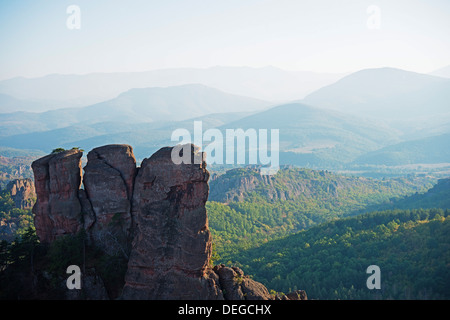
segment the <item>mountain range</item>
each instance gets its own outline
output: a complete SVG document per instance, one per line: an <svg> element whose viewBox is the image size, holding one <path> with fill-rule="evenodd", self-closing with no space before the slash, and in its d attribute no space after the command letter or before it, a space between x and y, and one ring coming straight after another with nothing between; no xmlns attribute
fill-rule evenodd
<svg viewBox="0 0 450 320"><path fill-rule="evenodd" d="M56 129L78 124L92 124L104 122L139 123L161 121L178 121L218 112L244 112L261 110L270 106L271 102L225 93L216 89L197 84L180 86L163 88L148 88L132 89L120 94L116 98L84 107L76 108L65 108L38 113L28 112L18 112L3 114L0 124L1 126L0 135L9 135L13 133L23 133Z"/></svg>
<svg viewBox="0 0 450 320"><path fill-rule="evenodd" d="M366 69L346 76L324 86L303 98L283 103L274 103L277 94L266 100L254 98L249 87L270 88L267 74L279 74L271 80L279 87L304 89L300 82L280 80L287 73L275 68L216 68L196 70L162 70L139 74L96 74L81 76L51 76L33 79L15 79L0 82L0 92L6 92L3 96L6 108L26 99L47 99L53 101L66 98L69 106L73 101L77 85L83 86L85 95L87 88L96 92L121 90L120 82L134 87L118 93L115 97L86 106L66 108L41 112L28 112L20 111L0 114L0 146L6 148L39 150L49 152L57 147L70 148L75 146L86 149L102 144L121 143L134 144L136 156L141 159L163 146L174 144L170 139L172 131L178 128L192 129L194 120L203 120L203 130L216 127L223 132L227 129L280 129L280 163L317 167L334 167L349 164L403 165L423 161L427 163L449 163L450 159L442 146L450 129L450 79L390 68ZM159 83L180 82L178 75L189 71L193 80L197 77L204 79L198 83L164 87L143 87L151 77L158 75ZM211 78L229 84L229 91L220 90L200 83L214 84ZM232 84L247 92L247 96L233 93L231 79L240 79ZM265 91L268 96L278 89ZM10 99L7 94L18 94ZM54 85L53 91L48 89L50 84ZM428 149L431 145L435 146L432 152ZM422 154L426 159L416 156Z"/></svg>
<svg viewBox="0 0 450 320"><path fill-rule="evenodd" d="M449 161L450 157L450 149L443 146L450 146L450 133L420 139L407 141L387 146L375 151L369 152L357 158L355 162L360 164L364 163L365 164L386 165L390 166L421 163L421 164L440 163L444 163Z"/></svg>
<svg viewBox="0 0 450 320"><path fill-rule="evenodd" d="M0 81L0 93L31 102L35 102L34 110L31 105L26 106L18 105L9 111L46 111L57 108L86 106L112 99L122 93L135 88L166 87L197 83L233 94L252 97L263 100L276 101L287 101L301 98L323 86L332 83L341 78L344 74L319 73L303 71L288 71L271 66L262 68L240 67L224 67L219 66L208 68L182 68L162 69L142 72L102 73L96 73L81 75L73 75L53 74L36 78L27 78L21 77ZM7 111L2 107L1 112Z"/></svg>

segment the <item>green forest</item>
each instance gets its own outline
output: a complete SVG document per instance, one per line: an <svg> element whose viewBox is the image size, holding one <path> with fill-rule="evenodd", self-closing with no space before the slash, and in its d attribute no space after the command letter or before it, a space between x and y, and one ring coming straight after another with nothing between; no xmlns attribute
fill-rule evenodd
<svg viewBox="0 0 450 320"><path fill-rule="evenodd" d="M394 210L369 213L325 223L282 239L269 242L259 247L236 254L232 261L242 267L245 272L253 275L254 279L277 291L286 292L299 289L306 290L310 299L450 299L450 289L450 210L436 209L415 209L411 210ZM366 286L366 268L371 265L379 265L381 272L381 290L369 290Z"/></svg>
<svg viewBox="0 0 450 320"><path fill-rule="evenodd" d="M271 181L259 179L252 170L246 169L231 170L214 182L222 185L234 184L235 188L225 189L228 194L218 201L208 201L207 206L210 224L219 262L238 266L271 289L280 292L289 292L300 289L305 290L311 299L450 299L450 292L446 287L450 282L450 232L449 228L450 188L450 179L440 179L433 185L430 179L414 177L379 180L344 176L322 171L288 168L271 177ZM379 265L382 273L382 290L368 290L365 283L368 276L364 271L371 264ZM239 177L244 177L246 188L239 188ZM281 190L285 192L285 196L280 198ZM248 188L249 181L253 181L253 186ZM292 192L298 188L302 192Z"/></svg>
<svg viewBox="0 0 450 320"><path fill-rule="evenodd" d="M230 256L246 249L254 247L271 240L278 239L311 227L317 224L335 219L371 211L394 208L399 201L404 201L410 206L409 197L422 194L433 185L433 179L429 177L415 177L380 180L357 177L350 177L336 174L326 171L321 171L306 169L284 168L275 175L270 177L269 181L261 176L254 169L237 169L231 170L211 183L212 198L219 201L208 201L206 206L208 211L209 223L222 262L227 262ZM215 195L214 189L218 185L224 190L222 195ZM247 190L238 190L242 180L246 182ZM439 194L437 198L448 200ZM248 188L248 180L253 185ZM448 188L444 188L444 193L448 192Z"/></svg>
<svg viewBox="0 0 450 320"><path fill-rule="evenodd" d="M9 191L4 190L0 190L0 239L11 241L15 239L14 238L22 236L28 228L34 229L33 215L32 214L31 209L22 209L16 208L13 200Z"/></svg>

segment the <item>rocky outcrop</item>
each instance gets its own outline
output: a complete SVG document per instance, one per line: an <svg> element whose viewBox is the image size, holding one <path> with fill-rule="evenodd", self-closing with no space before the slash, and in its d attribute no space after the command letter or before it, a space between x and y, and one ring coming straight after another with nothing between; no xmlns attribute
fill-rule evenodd
<svg viewBox="0 0 450 320"><path fill-rule="evenodd" d="M136 218L137 229L129 262L123 294L124 299L134 299L138 298L151 299L203 299L213 298L210 293L210 287L214 285L207 270L211 254L211 235L209 231L205 206L208 196L208 182L209 175L204 161L200 164L189 164L175 165L171 158L172 148L163 148L147 159L143 161L135 182L133 198L133 214ZM198 152L192 145L191 152L193 158Z"/></svg>
<svg viewBox="0 0 450 320"><path fill-rule="evenodd" d="M36 194L34 184L31 179L27 178L28 179L17 179L10 181L6 187L6 190L10 192L12 200L13 200L16 208L23 209L31 209L35 202L36 198Z"/></svg>
<svg viewBox="0 0 450 320"><path fill-rule="evenodd" d="M225 203L245 201L250 195L256 193L263 197L269 201L275 201L298 200L305 197L317 197L320 190L329 197L338 197L341 191L345 192L349 189L360 188L366 187L369 182L349 177L340 176L327 171L320 171L305 169L294 168L290 166L282 166L275 175L265 175L261 174L261 169L257 167L238 168L229 170L225 173L220 175L216 175L210 182L212 192L209 197L209 201L216 201Z"/></svg>
<svg viewBox="0 0 450 320"><path fill-rule="evenodd" d="M308 300L306 292L303 290L297 290L292 292L284 296L284 299L287 300Z"/></svg>
<svg viewBox="0 0 450 320"><path fill-rule="evenodd" d="M87 154L87 164L84 168L85 173L83 178L84 190L81 194L83 210L89 217L94 217L95 221L92 225L87 227L94 242L108 253L112 255L118 253L122 253L128 256L132 237L132 228L131 201L133 190L134 181L136 174L136 162L131 146L125 145L109 145L93 149Z"/></svg>
<svg viewBox="0 0 450 320"><path fill-rule="evenodd" d="M81 150L69 150L47 156L35 161L32 166L35 176L37 201L33 209L37 234L42 242L53 242L59 235L74 234L85 229L90 242L112 256L120 254L129 261L124 281L121 299L225 299L236 300L275 299L263 285L245 276L241 269L222 265L212 267L211 262L212 244L205 205L209 192L209 173L206 169L205 154L192 145L162 148L149 158L143 160L140 168L136 168L136 161L131 147L127 145L110 145L97 148L88 153L83 181L81 175ZM182 159L191 159L190 163L175 164L172 160L172 152L183 152ZM98 296L104 296L103 291L97 288ZM79 189L82 181L85 189ZM94 273L90 279L97 279Z"/></svg>
<svg viewBox="0 0 450 320"><path fill-rule="evenodd" d="M260 283L255 281L244 275L244 272L240 268L234 267L227 267L223 265L214 267L213 271L218 274L221 289L224 293L224 299L229 300L270 300L275 299L269 293L266 287Z"/></svg>
<svg viewBox="0 0 450 320"><path fill-rule="evenodd" d="M61 235L68 234L74 234L78 232L82 229L83 225L81 217L81 205L78 196L78 191L80 187L82 174L81 163L82 151L74 149L48 155L33 162L32 167L35 178L35 185L37 201L33 208L36 232L42 242L51 242Z"/></svg>

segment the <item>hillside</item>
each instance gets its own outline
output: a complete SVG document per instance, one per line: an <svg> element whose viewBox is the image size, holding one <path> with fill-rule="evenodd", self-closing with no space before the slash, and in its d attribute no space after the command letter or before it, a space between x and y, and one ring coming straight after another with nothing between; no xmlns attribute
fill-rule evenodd
<svg viewBox="0 0 450 320"><path fill-rule="evenodd" d="M243 170L231 170L221 180L212 180L212 196L229 204L209 203L212 232L217 242L216 247L224 262L236 264L271 289L285 292L301 288L311 293L309 297L314 299L448 299L450 295L446 285L450 280L450 274L448 270L450 246L450 179L441 179L430 188L425 180L389 179L377 180L346 177L324 171L283 169L269 181L266 177L247 173ZM382 271L382 291L370 291L365 286L366 275L365 270L371 264L379 265ZM307 221L306 216L312 220L302 226L295 228L295 221ZM411 192L414 186L418 189L419 184L428 185L421 191ZM217 182L219 193L215 194L214 187ZM225 242L227 248L221 248L221 241Z"/></svg>
<svg viewBox="0 0 450 320"><path fill-rule="evenodd" d="M5 188L9 181L22 178L32 178L33 174L30 166L32 162L41 155L40 153L31 151L27 151L23 153L19 152L23 150L19 150L16 153L14 149L6 149L0 148L0 190ZM2 154L10 155L8 156L3 156Z"/></svg>
<svg viewBox="0 0 450 320"><path fill-rule="evenodd" d="M251 128L279 129L280 151L280 163L285 164L292 164L305 166L309 163L323 166L330 166L349 161L366 152L375 150L389 143L398 141L398 132L380 122L367 120L333 110L329 110L300 103L291 103L277 106L269 109L226 124L222 129L229 128L241 128L245 130Z"/></svg>
<svg viewBox="0 0 450 320"><path fill-rule="evenodd" d="M450 177L445 179L439 179L435 185L426 192L422 193L416 193L410 196L398 200L391 203L391 206L395 208L406 209L431 208L450 208Z"/></svg>
<svg viewBox="0 0 450 320"><path fill-rule="evenodd" d="M47 103L45 103L42 101L37 102L33 101L29 101L15 98L15 97L5 94L0 94L0 113L8 113L16 111L44 111L42 110Z"/></svg>
<svg viewBox="0 0 450 320"><path fill-rule="evenodd" d="M369 152L359 157L355 161L356 164L367 164L392 166L410 164L450 163L450 149L446 147L450 145L450 133L420 139L407 141L387 146L375 151Z"/></svg>
<svg viewBox="0 0 450 320"><path fill-rule="evenodd" d="M86 149L102 144L121 143L133 143L141 156L155 151L159 147L174 144L169 140L174 129L183 128L192 131L194 120L202 120L203 130L213 127L218 128L225 137L226 129L279 129L280 163L303 166L332 167L351 161L370 151L374 151L390 143L398 142L398 131L378 122L371 121L334 111L317 108L298 103L282 105L258 112L243 111L264 106L264 102L256 101L241 97L237 98L226 94L219 94L211 89L186 86L183 90L186 96L183 103L177 103L179 95L170 92L182 90L180 87L160 89L156 88L141 89L124 94L113 100L80 109L62 109L38 114L24 113L6 114L0 122L0 146L28 149L38 149L48 153L57 146L68 148L75 146ZM204 114L213 111L213 108L224 112ZM212 96L207 93L215 92ZM199 107L192 108L191 104Z"/></svg>
<svg viewBox="0 0 450 320"><path fill-rule="evenodd" d="M155 122L180 121L213 113L234 112L244 112L262 110L270 106L271 102L231 94L212 88L197 84L160 88L159 87L141 88L135 88L120 94L115 98L81 108L64 108L43 112L18 112L2 114L0 122L0 135L4 136L63 128L76 124L87 125L106 122L127 123L137 124L145 122Z"/></svg>
<svg viewBox="0 0 450 320"><path fill-rule="evenodd" d="M61 128L37 132L18 134L0 138L0 145L7 147L5 148L39 149L43 155L46 152L51 152L56 146L68 149L77 146L83 149L91 149L98 145L103 144L132 143L135 147L136 155L139 159L143 159L161 147L174 144L170 139L173 131L178 128L186 128L192 132L194 121L202 121L202 125L204 130L241 118L249 114L245 112L231 112L220 114L212 114L181 121L162 121L147 123L102 122L91 124L87 124L81 123Z"/></svg>
<svg viewBox="0 0 450 320"><path fill-rule="evenodd" d="M114 99L96 104L82 109L83 115L86 114L82 121L86 121L89 118L105 121L123 120L130 118L138 122L171 121L178 121L206 115L211 113L256 111L261 110L271 105L272 103L265 101L231 94L199 84L190 84L181 86L167 87L135 88L120 94Z"/></svg>
<svg viewBox="0 0 450 320"><path fill-rule="evenodd" d="M241 252L233 257L232 262L239 261L244 271L253 273L256 280L275 290L286 291L300 287L306 290L310 298L317 299L450 299L450 292L448 285L450 278L450 272L448 266L450 262L450 211L439 209L399 210L371 213L325 223L307 230L280 240L272 241L257 248ZM367 290L366 281L369 276L365 269L372 264L379 265L381 272L381 290Z"/></svg>
<svg viewBox="0 0 450 320"><path fill-rule="evenodd" d="M382 204L388 205L405 196L420 192L424 192L431 187L434 180L428 177L421 177L401 178L381 180L344 176L325 171L291 168L287 167L279 170L275 176L261 176L257 169L250 168L229 170L224 174L217 177L212 177L210 184L210 195L207 206L212 233L216 242L218 252L224 261L241 250L261 245L262 243L291 234L323 222L361 213L367 208L372 208Z"/></svg>
<svg viewBox="0 0 450 320"><path fill-rule="evenodd" d="M24 234L29 227L34 228L33 215L30 208L21 208L15 204L14 198L11 194L11 190L0 190L0 241L5 240L9 242L13 241L17 237L19 237ZM30 203L34 204L34 199L27 199Z"/></svg>

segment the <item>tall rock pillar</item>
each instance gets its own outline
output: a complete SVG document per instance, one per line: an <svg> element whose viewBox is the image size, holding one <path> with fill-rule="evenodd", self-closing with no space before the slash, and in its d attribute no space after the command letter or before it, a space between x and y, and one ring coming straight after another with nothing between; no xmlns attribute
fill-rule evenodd
<svg viewBox="0 0 450 320"><path fill-rule="evenodd" d="M51 242L61 235L68 234L73 234L81 230L83 226L81 211L81 205L78 197L78 193L81 183L82 172L81 165L82 151L73 149L46 156L31 163L35 178L35 185L37 200L33 208L35 226L37 235L42 242Z"/></svg>
<svg viewBox="0 0 450 320"><path fill-rule="evenodd" d="M133 215L136 220L137 229L125 279L126 283L121 296L125 299L215 299L222 292L216 287L217 275L208 268L211 255L211 235L209 230L205 205L208 197L209 187L207 183L209 176L203 156L193 145L189 145L190 154L192 159L196 157L202 157L201 164L174 164L171 158L172 148L162 148L150 157L143 161L136 177L133 198Z"/></svg>

